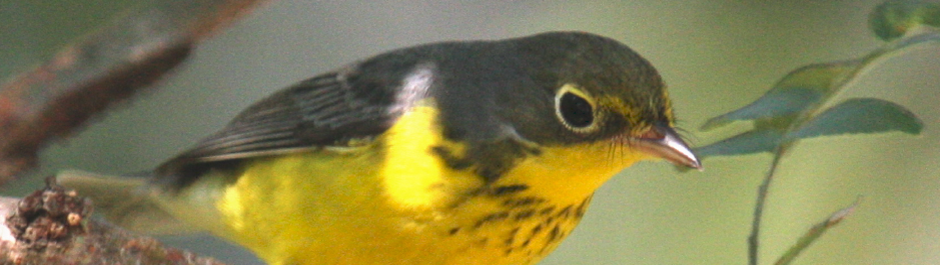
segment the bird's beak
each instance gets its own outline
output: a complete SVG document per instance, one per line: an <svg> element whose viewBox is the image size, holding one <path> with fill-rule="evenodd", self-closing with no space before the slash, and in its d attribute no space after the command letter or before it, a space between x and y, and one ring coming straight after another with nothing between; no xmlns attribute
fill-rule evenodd
<svg viewBox="0 0 940 265"><path fill-rule="evenodd" d="M646 132L630 141L633 148L649 154L666 160L678 166L684 166L701 170L702 166L700 162L688 146L678 135L673 128L668 126L656 125Z"/></svg>

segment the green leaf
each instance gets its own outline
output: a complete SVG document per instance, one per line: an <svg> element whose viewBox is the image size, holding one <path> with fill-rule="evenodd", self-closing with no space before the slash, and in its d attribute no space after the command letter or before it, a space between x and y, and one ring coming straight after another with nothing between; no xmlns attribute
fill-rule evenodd
<svg viewBox="0 0 940 265"><path fill-rule="evenodd" d="M896 39L902 36L910 29L919 25L926 25L936 27L940 27L940 4L922 1L902 0L892 0L884 3L876 7L870 15L869 20L869 25L871 29L877 36L883 40L888 41Z"/></svg>
<svg viewBox="0 0 940 265"><path fill-rule="evenodd" d="M841 103L825 111L812 119L796 130L788 134L785 138L792 139L800 139L831 135L886 132L893 131L899 131L911 134L919 134L923 127L923 122L903 106L885 100L870 98L854 98Z"/></svg>
<svg viewBox="0 0 940 265"><path fill-rule="evenodd" d="M753 130L732 137L706 146L696 148L692 151L701 158L708 156L716 156L739 155L767 152L772 151L780 142L783 135L782 131L774 130Z"/></svg>
<svg viewBox="0 0 940 265"><path fill-rule="evenodd" d="M897 41L886 46L883 54L877 54L878 56L882 56L889 55L893 52L915 45L920 44L931 42L940 42L940 34L936 33L925 33L904 38Z"/></svg>
<svg viewBox="0 0 940 265"><path fill-rule="evenodd" d="M861 66L861 60L845 60L826 63L820 63L807 65L790 72L774 85L774 89L782 89L795 87L802 88L809 88L817 91L823 94L830 94L835 86L842 83L840 81L846 77L845 75L855 70Z"/></svg>
<svg viewBox="0 0 940 265"><path fill-rule="evenodd" d="M800 112L810 105L817 102L821 98L821 94L811 89L799 88L789 88L787 89L776 89L770 91L755 101L746 106L734 111L709 120L702 128L702 130L708 130L726 124L731 121L740 120L751 120L755 119L776 117Z"/></svg>
<svg viewBox="0 0 940 265"><path fill-rule="evenodd" d="M845 74L850 72L859 66L859 60L847 61L810 65L794 70L778 82L772 89L752 103L739 109L711 119L702 126L701 130L709 130L737 120L748 120L774 118L801 112L813 105L820 102L825 96L830 94L834 84L842 80Z"/></svg>

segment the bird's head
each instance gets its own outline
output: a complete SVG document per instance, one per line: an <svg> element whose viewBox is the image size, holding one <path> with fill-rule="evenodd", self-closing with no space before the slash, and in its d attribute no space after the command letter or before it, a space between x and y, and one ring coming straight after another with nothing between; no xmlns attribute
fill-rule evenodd
<svg viewBox="0 0 940 265"><path fill-rule="evenodd" d="M675 131L671 102L661 77L651 64L625 45L607 38L585 33L562 32L536 35L519 39L514 47L528 70L533 84L531 91L521 92L529 95L522 97L512 95L503 98L503 106L508 106L501 115L513 123L516 131L523 137L544 146L574 151L578 157L600 156L601 160L620 160L603 162L621 169L638 160L650 158L662 158L677 165L700 169L702 165Z"/></svg>

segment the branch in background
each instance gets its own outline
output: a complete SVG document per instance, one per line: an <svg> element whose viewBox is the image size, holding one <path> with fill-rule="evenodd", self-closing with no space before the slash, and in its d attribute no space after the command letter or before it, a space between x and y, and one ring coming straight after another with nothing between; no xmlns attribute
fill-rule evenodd
<svg viewBox="0 0 940 265"><path fill-rule="evenodd" d="M0 87L0 185L12 180L14 176L33 167L37 162L37 154L48 142L66 137L113 104L124 100L164 77L187 58L198 41L205 39L257 7L263 0L165 0L153 6L133 11L64 48L50 60L33 70L20 74ZM49 182L47 187L19 201L11 198L0 198L0 215L4 223L0 228L0 264L222 264L210 258L200 258L189 252L165 247L154 239L133 235L119 228L90 219L90 202Z"/></svg>
<svg viewBox="0 0 940 265"><path fill-rule="evenodd" d="M186 59L198 41L205 39L251 11L265 0L164 0L153 6L137 10L117 19L95 32L65 47L51 59L35 69L18 75L0 86L0 177L0 185L10 181L18 174L33 167L37 162L38 153L49 141L65 138L90 119L106 109L114 103L127 99L135 93L159 80Z"/></svg>

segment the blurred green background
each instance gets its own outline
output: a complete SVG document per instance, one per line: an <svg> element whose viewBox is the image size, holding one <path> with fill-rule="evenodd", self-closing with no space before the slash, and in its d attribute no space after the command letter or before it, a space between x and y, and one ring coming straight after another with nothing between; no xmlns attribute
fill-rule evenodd
<svg viewBox="0 0 940 265"><path fill-rule="evenodd" d="M553 30L581 30L622 40L653 63L669 85L676 112L693 145L702 145L736 134L750 125L744 123L705 134L696 130L706 119L743 106L760 96L787 72L802 65L858 57L881 45L867 28L867 13L881 1L718 1L714 0L648 1L318 1L278 0L201 45L187 63L157 89L121 106L65 142L51 146L42 155L42 167L28 180L10 184L2 193L16 196L41 186L40 178L61 169L74 168L113 174L147 170L218 129L243 108L267 94L302 79L390 49L432 41L505 38ZM864 72L839 98L866 96L884 98L906 106L920 116L927 126L920 137L894 133L871 136L826 137L805 141L785 158L768 200L760 253L762 264L771 263L810 226L863 195L864 199L857 211L798 258L795 264L940 264L940 114L940 46L921 46L876 64ZM679 173L666 163L643 163L628 169L599 190L588 214L573 235L542 264L746 264L746 242L757 188L770 160L770 154L706 159L704 172ZM53 54L56 49L139 2L94 0L67 1L49 0L0 1L0 74L3 78L30 68ZM167 238L169 243L211 255L232 264L259 264L249 254L205 236Z"/></svg>

